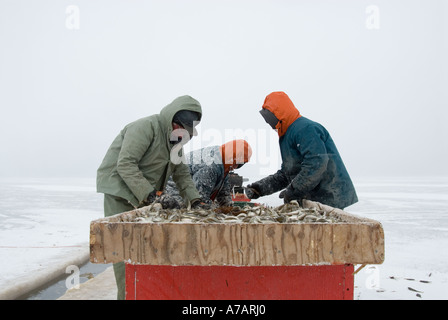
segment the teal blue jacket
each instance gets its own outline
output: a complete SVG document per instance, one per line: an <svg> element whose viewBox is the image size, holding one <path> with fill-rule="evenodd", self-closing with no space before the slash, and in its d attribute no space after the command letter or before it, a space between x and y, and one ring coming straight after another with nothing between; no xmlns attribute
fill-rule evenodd
<svg viewBox="0 0 448 320"><path fill-rule="evenodd" d="M270 194L281 190L287 187L292 189L298 199L308 199L342 209L358 201L355 189L350 177L335 144L327 130L321 125L302 116L290 125L284 135L279 139L282 161L281 169L276 173L257 182L262 195Z"/></svg>

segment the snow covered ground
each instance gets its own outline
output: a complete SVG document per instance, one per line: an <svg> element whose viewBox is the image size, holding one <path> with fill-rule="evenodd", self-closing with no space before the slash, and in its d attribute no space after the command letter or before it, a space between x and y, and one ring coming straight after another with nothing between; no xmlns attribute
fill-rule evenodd
<svg viewBox="0 0 448 320"><path fill-rule="evenodd" d="M358 273L355 279L355 299L448 299L448 176L438 178L408 178L394 179L388 178L362 179L355 181L360 201L356 204L347 208L346 211L382 222L385 233L385 262L378 266L368 266Z"/></svg>
<svg viewBox="0 0 448 320"><path fill-rule="evenodd" d="M96 193L94 179L0 179L0 299L14 298L23 294L31 288L38 287L55 277L65 273L67 267L71 265L80 265L88 260L89 227L90 221L103 216L102 201L102 196ZM67 277L74 271L68 270Z"/></svg>
<svg viewBox="0 0 448 320"><path fill-rule="evenodd" d="M448 205L448 177L438 178L382 178L354 179L360 202L345 209L347 212L381 221L385 231L386 255L385 262L378 266L367 266L355 276L355 299L448 299ZM0 299L14 298L32 285L36 285L49 280L55 273L63 274L68 266L84 261L88 258L89 222L102 216L102 195L95 193L95 179L0 179L0 284ZM263 198L258 201L273 205L280 205L281 201L276 194Z"/></svg>

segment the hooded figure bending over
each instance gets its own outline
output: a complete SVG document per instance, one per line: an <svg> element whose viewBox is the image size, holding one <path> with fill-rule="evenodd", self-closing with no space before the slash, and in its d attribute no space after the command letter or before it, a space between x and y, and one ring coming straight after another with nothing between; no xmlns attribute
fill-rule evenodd
<svg viewBox="0 0 448 320"><path fill-rule="evenodd" d="M295 200L300 202L304 199L315 201L331 206L342 209L358 201L355 189L334 142L326 129L321 125L302 116L287 95L283 92L273 92L267 96L260 112L267 123L278 132L282 162L281 169L274 174L248 185L246 191L247 196L252 199L271 194L284 189L280 194L280 198L283 198L285 203Z"/></svg>
<svg viewBox="0 0 448 320"><path fill-rule="evenodd" d="M195 125L201 120L202 112L201 106L198 101L189 96L181 96L165 107L159 113L135 121L125 126L111 144L97 172L97 191L104 194L104 215L109 216L127 211L150 204L157 198L157 192L161 193L164 189L169 177L172 176L183 198L194 206L200 206L200 196L194 185L187 167L184 163L178 163L171 161L172 150L176 150L179 157L184 155L179 143L183 137L196 135ZM117 299L125 299L125 277L124 262L114 264L114 269L118 290Z"/></svg>
<svg viewBox="0 0 448 320"><path fill-rule="evenodd" d="M249 161L252 154L252 150L249 144L244 140L232 140L220 146L213 146L200 149L191 152L186 155L186 159L189 170L196 188L199 192L203 203L210 205L215 201L220 206L232 206L232 191L230 186L228 174L234 170L239 168ZM161 197L161 201L163 208L182 208L184 204L177 188L173 181L169 180L164 193Z"/></svg>

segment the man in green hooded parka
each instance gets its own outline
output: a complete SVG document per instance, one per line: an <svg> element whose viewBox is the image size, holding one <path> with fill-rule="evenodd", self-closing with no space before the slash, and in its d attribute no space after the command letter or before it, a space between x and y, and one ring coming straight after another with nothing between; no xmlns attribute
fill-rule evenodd
<svg viewBox="0 0 448 320"><path fill-rule="evenodd" d="M179 161L184 156L182 146L187 139L197 134L194 126L198 124L202 115L202 109L198 101L189 96L181 96L165 107L157 114L143 118L126 125L112 143L107 152L97 172L97 192L104 193L104 215L109 216L128 211L150 204L156 199L158 192L162 192L171 175L185 201L193 207L200 205L201 201L200 196L192 180L189 170L184 161ZM114 264L114 269L118 290L117 299L125 299L125 267L123 262Z"/></svg>

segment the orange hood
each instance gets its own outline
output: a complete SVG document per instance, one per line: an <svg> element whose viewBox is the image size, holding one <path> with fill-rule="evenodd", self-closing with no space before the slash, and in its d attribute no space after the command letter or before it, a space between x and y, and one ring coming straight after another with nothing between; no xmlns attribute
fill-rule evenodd
<svg viewBox="0 0 448 320"><path fill-rule="evenodd" d="M252 154L252 150L250 146L247 141L241 139L237 140L233 140L226 143L220 146L220 151L224 167L225 175L230 171L231 167L234 169L236 168L238 164L243 164L249 162Z"/></svg>
<svg viewBox="0 0 448 320"><path fill-rule="evenodd" d="M279 137L283 136L286 132L289 126L297 119L301 116L299 111L294 105L286 93L282 92L272 92L266 97L262 108L270 111L280 120L276 127Z"/></svg>

